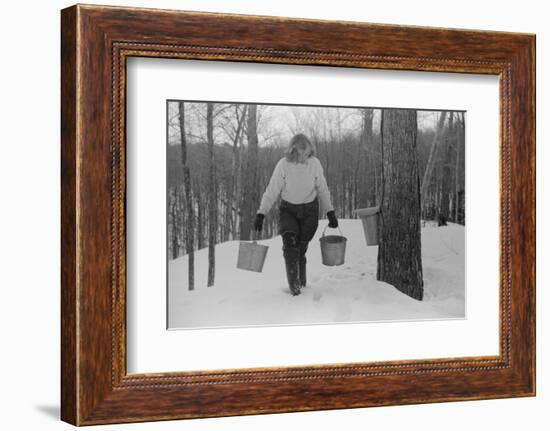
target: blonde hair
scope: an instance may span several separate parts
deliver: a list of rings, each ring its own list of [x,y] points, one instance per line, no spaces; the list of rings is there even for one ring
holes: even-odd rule
[[[285,153],[285,156],[288,161],[296,163],[298,160],[298,150],[309,150],[309,153],[307,155],[308,158],[314,156],[315,154],[314,148],[310,140],[303,134],[300,133],[293,136],[290,141],[287,149]]]

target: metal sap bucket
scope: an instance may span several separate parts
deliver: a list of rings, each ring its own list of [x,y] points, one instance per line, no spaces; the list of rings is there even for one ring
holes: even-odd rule
[[[322,260],[323,265],[332,266],[343,265],[345,258],[345,252],[347,239],[342,234],[340,228],[338,228],[340,235],[331,235],[325,236],[325,232],[328,226],[324,230],[320,241]]]
[[[353,212],[361,219],[364,231],[366,242],[368,246],[378,245],[379,241],[378,236],[379,214],[379,206],[369,208],[357,209]]]
[[[255,239],[251,242],[247,241],[240,241],[237,264],[237,268],[250,271],[262,272],[267,252],[269,247],[264,245],[258,244]]]

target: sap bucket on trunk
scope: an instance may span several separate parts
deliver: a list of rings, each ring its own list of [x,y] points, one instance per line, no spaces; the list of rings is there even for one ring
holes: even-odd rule
[[[255,239],[255,234],[253,241],[240,241],[238,255],[237,268],[250,271],[262,272],[267,252],[269,247],[264,245],[258,244]]]
[[[347,239],[342,234],[341,230],[338,228],[340,235],[325,235],[328,224],[323,231],[322,237],[319,239],[321,247],[322,261],[323,265],[332,266],[342,265],[345,260],[345,252]]]
[[[356,209],[354,212],[361,219],[364,231],[366,242],[368,246],[378,245],[379,242],[378,237],[379,211],[379,206],[360,209]]]

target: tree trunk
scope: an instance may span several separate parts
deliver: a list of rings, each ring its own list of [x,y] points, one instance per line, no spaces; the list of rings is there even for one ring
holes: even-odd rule
[[[190,170],[187,161],[187,146],[185,132],[185,119],[184,102],[180,101],[178,105],[179,109],[180,142],[181,144],[181,161],[183,169],[184,179],[185,199],[187,212],[186,217],[187,219],[184,227],[185,237],[185,245],[188,255],[188,290],[194,290],[194,213],[191,186]]]
[[[457,120],[455,126],[455,142],[456,146],[455,167],[455,180],[454,203],[454,219],[455,223],[459,223],[459,193],[460,189],[459,182],[459,171],[461,154],[460,150],[461,146],[461,136],[460,132],[461,122],[461,116],[463,122],[463,114],[457,117]]]
[[[382,178],[382,193],[380,207],[380,222],[377,279],[388,283],[415,299],[423,300],[423,279],[421,254],[420,201],[420,189],[416,149],[417,115],[415,110],[388,109],[382,111],[381,128]]]
[[[236,106],[237,128],[233,141],[232,154],[231,184],[229,190],[228,203],[230,209],[226,223],[231,232],[231,239],[234,239],[236,235],[236,221],[238,217],[238,214],[234,212],[233,206],[235,201],[239,199],[239,186],[241,166],[240,157],[241,150],[240,152],[241,131],[242,131],[247,109],[245,104],[239,117],[238,105]]]
[[[432,174],[434,167],[436,159],[436,155],[438,147],[438,143],[440,139],[445,121],[447,113],[446,111],[442,111],[440,115],[439,119],[431,145],[430,151],[422,182],[421,191],[420,191],[422,203],[422,211],[424,208],[424,203],[426,202],[427,192],[431,182]]]
[[[209,188],[208,205],[208,277],[207,286],[210,287],[214,285],[215,281],[215,246],[217,238],[218,221],[217,218],[217,209],[218,205],[217,198],[217,193],[215,181],[215,161],[214,150],[213,127],[213,117],[214,103],[207,103],[207,136],[208,154],[209,180],[208,184]]]
[[[444,146],[443,163],[441,169],[442,178],[441,179],[441,198],[439,210],[439,221],[440,225],[446,225],[450,218],[450,204],[452,172],[451,171],[452,156],[451,135],[454,125],[453,120],[453,116],[451,113],[449,120],[449,126],[444,137]]]
[[[252,104],[248,105],[247,118],[247,129],[248,145],[245,170],[242,177],[243,185],[243,192],[241,208],[240,239],[251,239],[252,223],[259,205],[258,180],[258,147],[257,124],[257,105]]]
[[[463,186],[459,192],[458,207],[458,222],[464,226],[466,222],[465,205],[465,163],[465,122],[464,113],[461,114],[460,129],[460,144],[463,150],[462,152],[464,155],[462,159],[462,164],[463,180],[461,184]]]
[[[362,109],[362,128],[361,137],[362,145],[365,151],[366,157],[366,169],[364,173],[366,180],[366,185],[367,197],[366,195],[367,206],[375,204],[377,196],[376,195],[376,178],[373,173],[376,169],[376,165],[375,146],[373,136],[373,109],[367,108],[369,109]]]
[[[204,226],[205,222],[204,209],[204,203],[202,202],[202,198],[201,185],[196,183],[195,183],[197,214],[198,212],[197,229],[197,239],[198,245],[197,247],[199,250],[204,248],[204,230],[205,232]]]
[[[178,258],[179,254],[178,228],[177,222],[178,218],[177,205],[177,186],[170,189],[169,193],[171,212],[170,210],[172,227],[171,234],[171,251],[172,259]]]

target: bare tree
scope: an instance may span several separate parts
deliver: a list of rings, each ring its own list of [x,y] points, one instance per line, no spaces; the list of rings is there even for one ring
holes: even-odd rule
[[[205,226],[207,218],[205,214],[205,206],[203,200],[203,185],[196,179],[194,188],[195,192],[195,198],[197,210],[197,233],[196,231],[197,239],[197,249],[201,249],[205,247]]]
[[[178,219],[180,218],[178,212],[178,199],[177,186],[169,188],[169,201],[168,206],[171,219],[171,245],[172,259],[175,259],[179,257],[179,226]]]
[[[422,208],[424,208],[424,204],[426,201],[427,195],[427,191],[431,181],[432,175],[436,160],[436,155],[438,148],[439,142],[442,134],[447,113],[446,111],[441,111],[439,119],[432,142],[430,146],[430,151],[423,178],[420,193],[422,201]]]
[[[388,283],[415,299],[423,300],[423,281],[420,227],[420,193],[418,167],[416,151],[417,121],[417,114],[415,110],[382,109],[381,132],[382,174],[382,192],[380,210],[380,222],[377,279]]]
[[[214,285],[215,281],[215,246],[217,239],[218,220],[217,219],[217,206],[218,208],[215,169],[214,141],[213,134],[213,119],[214,103],[207,103],[207,113],[206,117],[207,129],[207,141],[209,160],[209,173],[208,220],[209,218],[208,227],[208,277],[207,286],[210,287]]]
[[[256,117],[257,109],[257,104],[248,105],[247,116],[247,131],[248,143],[245,172],[243,172],[242,181],[243,191],[241,203],[241,214],[240,233],[241,239],[250,239],[251,235],[253,218],[259,205],[258,176],[258,146],[257,123]]]
[[[187,159],[187,145],[185,131],[185,103],[181,100],[178,104],[179,111],[178,115],[180,131],[181,157],[181,162],[183,170],[186,206],[187,210],[185,227],[186,249],[188,256],[188,290],[194,290],[194,241],[195,221],[191,185],[191,177]]]
[[[451,165],[453,156],[452,151],[453,147],[451,143],[453,137],[452,132],[454,128],[454,116],[452,112],[449,116],[449,125],[444,134],[443,143],[443,151],[440,169],[441,176],[438,182],[441,186],[441,194],[440,203],[438,211],[438,219],[440,225],[446,225],[448,220],[450,219],[450,208],[451,186],[452,177],[451,176]]]
[[[227,205],[229,210],[227,211],[225,224],[230,228],[232,235],[236,235],[236,222],[238,218],[238,208],[236,208],[235,198],[240,196],[241,157],[242,132],[247,111],[247,105],[241,105],[235,105],[236,129],[228,134],[232,141],[232,150],[231,173],[229,192],[227,198]]]
[[[464,197],[464,183],[459,181],[461,169],[464,174],[464,165],[461,161],[461,149],[464,145],[464,113],[460,113],[456,113],[457,120],[455,124],[456,157],[455,162],[455,179],[454,202],[454,221],[457,223],[463,222],[460,217],[461,205],[461,196]]]
[[[365,181],[362,182],[367,190],[366,197],[366,205],[375,205],[377,201],[378,189],[377,169],[378,159],[374,141],[373,126],[374,110],[370,108],[365,108],[361,110],[362,125],[361,130],[361,146],[363,149],[366,156],[366,165],[363,173]]]

